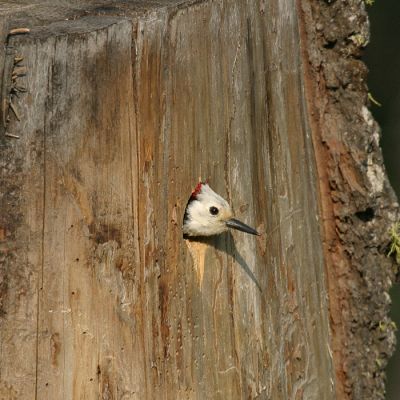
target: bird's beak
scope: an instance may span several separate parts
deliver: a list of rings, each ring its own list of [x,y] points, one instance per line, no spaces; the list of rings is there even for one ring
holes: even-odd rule
[[[238,220],[232,218],[231,220],[226,221],[226,225],[231,228],[248,233],[254,235],[260,235],[256,230],[252,228]]]

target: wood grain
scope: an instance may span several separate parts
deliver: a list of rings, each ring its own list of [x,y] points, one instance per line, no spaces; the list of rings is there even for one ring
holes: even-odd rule
[[[22,80],[29,90],[18,99],[21,121],[11,117],[8,129],[21,139],[1,137],[5,211],[0,223],[5,234],[2,294],[0,398],[19,399],[336,399],[330,335],[325,266],[318,206],[319,189],[303,82],[304,77],[299,46],[298,19],[295,1],[224,1],[114,2],[87,2],[87,6],[39,2],[12,10],[16,22],[32,15],[30,33],[9,38],[15,52],[23,56],[28,73]],[[258,239],[239,232],[226,233],[191,247],[182,237],[181,224],[186,203],[198,178],[209,179],[211,187],[230,201],[237,217],[263,233]],[[196,250],[204,266],[201,286],[196,268]],[[45,9],[49,17],[39,19]]]

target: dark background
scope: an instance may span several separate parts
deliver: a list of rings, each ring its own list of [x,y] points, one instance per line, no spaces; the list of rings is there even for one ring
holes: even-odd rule
[[[387,172],[392,185],[398,196],[400,195],[400,44],[400,0],[376,0],[373,5],[367,7],[369,13],[371,26],[371,40],[366,50],[364,59],[370,71],[368,81],[370,93],[382,106],[372,105],[372,111],[375,118],[380,124],[382,131],[381,144],[383,151]],[[396,352],[390,361],[387,370],[387,400],[400,400],[400,358],[399,345]],[[396,283],[391,290],[392,304],[391,317],[400,328],[400,286]],[[400,336],[398,331],[397,340],[400,344]]]

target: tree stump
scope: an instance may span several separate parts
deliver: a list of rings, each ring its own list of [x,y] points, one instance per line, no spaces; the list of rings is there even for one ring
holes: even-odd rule
[[[239,0],[168,1],[0,2],[0,37],[5,47],[0,51],[1,101],[1,162],[0,399],[349,399],[384,398],[384,367],[394,348],[394,328],[388,316],[389,292],[396,270],[387,254],[390,225],[398,220],[398,205],[386,177],[379,145],[379,130],[368,109],[366,69],[359,57],[368,39],[368,22],[363,1],[326,3],[313,0]],[[210,185],[229,201],[238,217],[262,232],[258,238],[235,231],[195,243],[183,239],[181,225],[187,201],[199,178],[210,180]],[[204,268],[200,283],[198,263]]]

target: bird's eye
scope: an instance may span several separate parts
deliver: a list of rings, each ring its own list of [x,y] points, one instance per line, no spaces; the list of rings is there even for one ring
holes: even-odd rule
[[[217,215],[219,212],[218,208],[213,206],[209,208],[210,214],[215,215]]]

